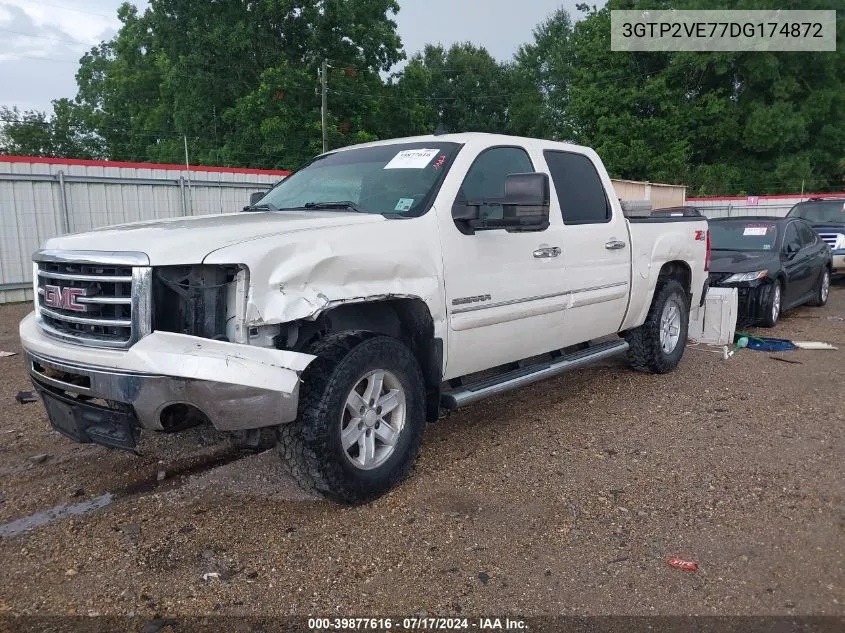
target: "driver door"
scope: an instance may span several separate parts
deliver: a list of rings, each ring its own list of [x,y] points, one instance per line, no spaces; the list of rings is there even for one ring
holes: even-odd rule
[[[565,309],[567,298],[562,251],[562,221],[550,214],[551,226],[541,231],[480,230],[471,235],[462,233],[449,216],[441,225],[449,331],[447,364],[443,376],[448,379],[516,361],[556,349],[563,338]],[[458,202],[504,197],[506,175],[533,172],[539,161],[520,145],[487,148],[477,155],[467,173],[456,196]],[[485,215],[490,218],[502,218],[502,207],[485,207]]]

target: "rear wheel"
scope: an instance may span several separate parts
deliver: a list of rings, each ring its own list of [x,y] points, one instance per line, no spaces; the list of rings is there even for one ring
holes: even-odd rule
[[[309,351],[317,357],[303,374],[298,419],[280,428],[278,447],[282,457],[301,486],[307,490],[318,491],[335,500],[346,503],[361,503],[378,497],[400,482],[411,468],[419,450],[425,419],[423,378],[415,357],[405,345],[393,338],[362,333],[341,333],[327,336]]]
[[[681,360],[686,345],[689,319],[689,311],[686,293],[679,282],[672,280],[658,286],[645,323],[627,334],[626,339],[629,344],[628,359],[632,368],[638,371],[653,373],[666,373],[673,370]]]
[[[812,306],[819,307],[825,306],[829,298],[830,282],[830,271],[826,266],[822,272],[812,300],[808,304]]]
[[[782,310],[782,302],[783,290],[782,283],[777,279],[774,284],[769,287],[769,294],[764,306],[764,313],[761,321],[761,325],[768,328],[774,327],[778,321]]]

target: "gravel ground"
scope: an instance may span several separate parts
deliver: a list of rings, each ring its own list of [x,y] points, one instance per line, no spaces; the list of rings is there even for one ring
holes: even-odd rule
[[[18,405],[15,393],[30,389],[21,355],[0,359],[0,525],[62,505],[97,501],[106,507],[85,515],[64,517],[21,534],[0,537],[0,614],[246,615],[575,614],[698,614],[845,615],[845,479],[840,362],[845,361],[845,283],[837,283],[826,309],[802,308],[787,314],[770,336],[834,343],[839,351],[799,351],[774,355],[744,350],[729,360],[699,348],[690,348],[677,372],[664,376],[635,375],[620,362],[609,362],[478,404],[428,427],[420,460],[407,483],[364,508],[344,508],[304,494],[283,473],[272,452],[241,459],[224,437],[204,429],[173,436],[145,434],[137,455],[75,444],[51,431],[40,403]],[[16,325],[29,306],[0,306],[0,350],[20,352]],[[677,571],[664,561],[674,555],[699,561],[698,572]]]

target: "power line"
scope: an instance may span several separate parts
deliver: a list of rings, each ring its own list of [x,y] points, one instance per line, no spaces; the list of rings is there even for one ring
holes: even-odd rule
[[[116,20],[117,18],[116,14],[111,15],[89,11],[81,9],[67,7],[67,6],[60,5],[44,2],[40,0],[29,0],[32,4],[65,10],[68,11],[83,14],[104,17],[109,19]]]
[[[63,59],[22,54],[16,53],[5,54],[7,53],[0,53],[0,63],[16,59],[30,59],[34,60],[65,63],[78,64],[79,60]]]
[[[58,38],[30,33],[22,32],[4,28],[0,28],[0,31],[20,36],[40,39],[64,43],[78,44],[84,46],[94,46],[99,45],[100,42],[92,43],[88,43],[77,40]]]

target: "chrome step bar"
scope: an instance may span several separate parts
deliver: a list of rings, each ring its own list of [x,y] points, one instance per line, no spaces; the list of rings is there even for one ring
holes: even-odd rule
[[[473,403],[490,396],[499,394],[537,382],[541,380],[583,367],[597,361],[626,352],[629,347],[628,342],[619,340],[600,343],[578,352],[567,355],[559,359],[519,368],[497,376],[444,391],[441,396],[441,407],[451,410]]]

